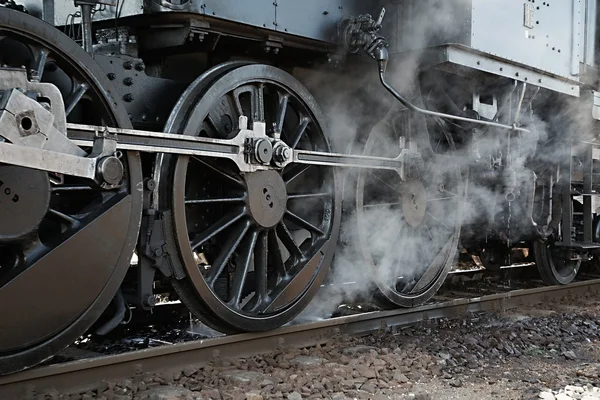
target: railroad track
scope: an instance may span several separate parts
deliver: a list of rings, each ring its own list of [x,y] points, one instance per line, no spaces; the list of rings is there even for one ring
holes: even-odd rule
[[[123,379],[146,373],[183,368],[190,365],[203,366],[216,359],[241,358],[285,348],[314,346],[325,343],[342,335],[363,335],[414,324],[423,321],[442,318],[460,318],[473,313],[488,312],[500,313],[526,305],[534,305],[562,298],[600,293],[600,278],[565,285],[515,290],[478,297],[452,299],[410,309],[370,312],[285,327],[264,333],[241,334],[193,341],[114,355],[103,356],[41,367],[0,378],[0,399],[28,399],[49,389],[62,391],[75,390],[92,390],[103,381]]]

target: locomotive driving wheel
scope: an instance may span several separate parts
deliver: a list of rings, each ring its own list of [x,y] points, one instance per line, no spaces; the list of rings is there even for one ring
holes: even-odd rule
[[[574,280],[578,273],[582,263],[582,259],[568,259],[568,253],[564,249],[553,245],[552,241],[544,241],[538,240],[533,243],[533,248],[536,265],[541,277],[546,284],[551,285],[565,285],[570,283]]]
[[[284,325],[302,311],[317,291],[329,268],[339,233],[340,214],[340,198],[336,171],[330,167],[290,164],[284,170],[272,169],[242,174],[233,163],[223,160],[182,156],[165,156],[158,160],[162,208],[172,210],[173,235],[177,245],[169,250],[173,262],[184,274],[171,281],[181,299],[198,318],[208,325],[223,332],[264,331]],[[229,139],[237,135],[239,116],[247,116],[250,129],[254,122],[265,122],[268,130],[272,127],[281,133],[281,139],[292,148],[331,151],[324,134],[320,111],[310,93],[290,75],[274,67],[255,64],[228,63],[213,68],[197,79],[181,97],[167,124],[166,130],[190,135]]]
[[[0,165],[1,186],[0,207],[0,374],[12,373],[32,366],[52,356],[73,342],[94,323],[112,300],[129,266],[136,241],[141,217],[141,194],[135,189],[136,183],[142,181],[139,154],[130,152],[120,155],[125,177],[114,190],[103,190],[92,182],[77,178],[7,165]],[[0,63],[7,68],[26,68],[31,82],[52,83],[56,97],[46,104],[52,107],[65,107],[67,122],[130,128],[127,112],[111,96],[110,85],[104,73],[76,43],[47,23],[21,12],[0,8]],[[64,118],[55,117],[55,126],[66,123]],[[3,88],[12,81],[2,78]],[[9,74],[11,70],[3,69],[0,74]],[[23,80],[28,78],[22,70]]]
[[[426,135],[412,132],[423,132],[416,127],[414,115],[404,109],[392,109],[373,129],[369,135],[364,150],[365,155],[384,157],[396,157],[402,148],[416,147],[423,162],[420,167],[415,167],[407,178],[402,180],[398,172],[389,170],[362,170],[357,179],[356,201],[357,235],[359,249],[371,273],[374,282],[383,301],[404,307],[412,307],[424,303],[434,295],[445,279],[457,255],[461,220],[460,215],[462,191],[460,169],[449,159],[435,153],[434,149],[451,146],[443,135],[433,141],[433,150]]]

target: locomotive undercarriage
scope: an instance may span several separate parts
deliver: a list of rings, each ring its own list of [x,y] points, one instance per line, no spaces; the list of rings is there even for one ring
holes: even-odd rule
[[[95,60],[66,35],[59,35],[53,27],[16,10],[0,9],[0,124],[0,290],[0,304],[12,304],[2,315],[0,334],[0,375],[24,369],[52,356],[89,329],[113,301],[94,332],[104,334],[123,322],[127,306],[151,310],[161,293],[181,300],[198,319],[225,333],[268,330],[288,323],[308,304],[326,277],[338,244],[347,170],[357,171],[351,191],[355,249],[382,303],[410,307],[426,302],[440,288],[461,247],[485,260],[490,270],[508,261],[505,256],[514,247],[529,247],[544,280],[550,284],[568,284],[576,275],[582,262],[600,254],[600,224],[591,205],[598,186],[593,173],[592,145],[558,128],[538,131],[553,118],[540,112],[550,103],[544,89],[487,74],[449,72],[444,66],[423,62],[410,98],[402,96],[386,79],[388,58],[384,39],[375,34],[378,23],[368,18],[348,22],[344,43],[363,49],[376,60],[380,81],[392,95],[384,117],[368,133],[360,132],[363,142],[360,151],[351,154],[333,151],[325,117],[310,92],[282,65],[276,67],[253,53],[228,57],[198,26],[176,32],[176,39],[202,36],[203,41],[153,48],[138,54],[136,43],[125,35],[109,43],[84,44]],[[201,72],[177,79],[155,60],[166,50],[178,56],[190,55]],[[326,55],[327,46],[303,43],[288,59],[291,65],[301,65],[307,51],[315,61]],[[283,46],[279,40],[267,45],[271,57]],[[129,32],[143,27],[143,20],[131,18]],[[377,78],[372,60],[367,69]],[[139,262],[130,265],[134,250]],[[547,149],[553,156],[539,157]]]

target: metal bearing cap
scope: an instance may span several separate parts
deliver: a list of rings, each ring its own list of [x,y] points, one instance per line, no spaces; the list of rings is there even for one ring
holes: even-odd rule
[[[281,166],[287,161],[291,159],[292,155],[292,149],[282,142],[277,142],[274,147],[274,156],[273,158],[276,165]]]
[[[120,160],[116,157],[112,156],[108,156],[100,160],[97,165],[97,173],[99,178],[105,183],[109,185],[116,185],[120,182],[123,177],[124,172],[124,168]]]
[[[254,151],[255,157],[257,161],[263,164],[270,164],[273,154],[273,148],[269,140],[265,139],[260,139],[255,142]]]

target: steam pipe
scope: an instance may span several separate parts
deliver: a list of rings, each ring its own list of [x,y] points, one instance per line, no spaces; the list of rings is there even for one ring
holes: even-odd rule
[[[124,319],[126,310],[125,304],[125,300],[121,290],[120,288],[113,299],[113,302],[116,306],[116,310],[112,318],[99,328],[96,330],[96,334],[102,336],[106,335],[116,328]]]
[[[515,131],[530,133],[528,129],[517,127],[515,124],[509,125],[457,116],[428,110],[422,109],[411,103],[393,88],[385,79],[385,72],[389,58],[388,49],[384,46],[380,44],[373,52],[373,57],[377,60],[379,68],[379,76],[382,84],[397,100],[410,110],[426,115],[455,120],[473,123],[483,125]]]

